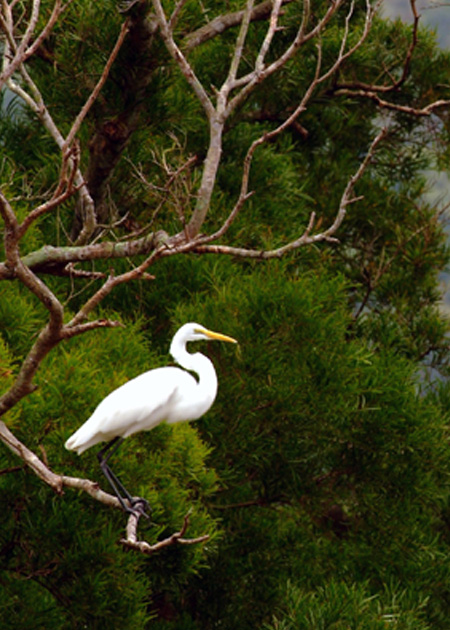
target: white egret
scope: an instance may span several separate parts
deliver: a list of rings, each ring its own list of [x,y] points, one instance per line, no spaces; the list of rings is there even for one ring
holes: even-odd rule
[[[106,445],[98,454],[100,466],[124,509],[132,513],[145,514],[146,501],[140,498],[133,498],[109,467],[108,460],[124,439],[137,432],[152,429],[162,422],[173,423],[196,420],[207,412],[215,400],[218,385],[216,373],[213,364],[207,357],[200,353],[191,354],[185,349],[188,342],[202,340],[216,340],[237,343],[236,339],[211,331],[196,323],[187,323],[180,328],[173,338],[170,348],[171,355],[184,370],[177,367],[161,367],[146,372],[129,381],[109,394],[98,406],[92,415],[65,443],[65,447],[80,454],[91,447],[101,442],[108,441]],[[198,380],[188,372],[193,371],[198,376]],[[125,503],[125,498],[129,501],[131,508]]]

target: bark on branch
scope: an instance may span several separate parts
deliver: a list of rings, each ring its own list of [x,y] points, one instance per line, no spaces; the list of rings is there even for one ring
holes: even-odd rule
[[[221,34],[227,30],[240,25],[246,12],[242,10],[232,13],[224,14],[216,17],[199,29],[185,36],[182,43],[182,48],[184,52],[188,53],[195,48]],[[272,9],[272,0],[267,0],[255,6],[252,10],[249,17],[252,22],[265,20],[270,16]],[[285,5],[294,1],[292,0],[283,0],[282,4]]]
[[[140,515],[137,513],[129,516],[126,532],[126,537],[119,542],[126,547],[138,551],[147,555],[151,555],[160,550],[166,547],[178,544],[185,545],[190,545],[202,543],[209,539],[209,534],[194,538],[184,538],[189,522],[189,512],[184,518],[183,524],[179,531],[172,534],[166,538],[157,542],[152,545],[145,541],[137,539],[137,531]]]
[[[36,273],[46,273],[60,276],[61,271],[70,263],[81,263],[86,261],[105,260],[127,258],[150,254],[160,245],[166,243],[170,246],[168,235],[162,230],[131,241],[117,242],[105,241],[89,245],[78,246],[56,247],[47,245],[36,251],[26,255],[22,259],[23,264]],[[0,264],[0,280],[5,279],[11,280],[16,278],[16,272],[6,261]]]

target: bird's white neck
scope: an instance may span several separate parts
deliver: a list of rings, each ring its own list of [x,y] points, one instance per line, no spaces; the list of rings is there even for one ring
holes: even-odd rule
[[[177,336],[175,336],[170,347],[170,353],[178,364],[186,370],[194,372],[198,377],[198,392],[207,392],[210,404],[214,401],[217,393],[218,381],[213,363],[204,355],[200,353],[189,353],[186,349],[185,342],[177,340]]]

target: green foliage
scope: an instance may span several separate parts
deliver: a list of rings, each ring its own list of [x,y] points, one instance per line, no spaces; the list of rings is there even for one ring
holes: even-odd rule
[[[7,616],[4,628],[43,628],[48,623],[57,628],[78,627],[80,623],[95,628],[141,628],[152,617],[158,593],[163,589],[174,590],[207,563],[208,552],[200,545],[169,551],[164,561],[152,560],[150,570],[145,557],[125,552],[118,542],[127,519],[122,513],[113,513],[85,496],[67,489],[63,498],[57,497],[31,473],[17,466],[17,458],[4,449],[1,455],[0,579],[2,583],[0,607]],[[8,424],[13,425],[16,435],[51,464],[53,470],[97,480],[104,486],[94,452],[89,452],[81,458],[63,449],[64,441],[82,422],[106,394],[129,378],[165,360],[149,348],[137,324],[128,323],[122,331],[103,331],[72,340],[49,355],[42,366],[37,381],[39,388],[8,416]],[[194,428],[189,425],[175,428],[163,427],[123,447],[115,468],[133,492],[145,496],[152,504],[154,524],[145,537],[151,543],[178,530],[187,514],[192,511],[188,535],[193,537],[210,533],[209,551],[216,547],[217,526],[206,510],[206,501],[216,490],[217,480],[214,471],[205,464],[210,450],[199,438]],[[2,300],[2,322],[6,329],[15,333],[8,340],[10,345],[19,347],[39,321],[34,310],[23,300],[22,311],[15,311],[13,300]],[[7,345],[0,347],[1,376],[11,382],[11,358]],[[172,580],[165,577],[169,565],[172,569]]]
[[[349,206],[337,243],[302,249],[281,261],[251,263],[230,258],[176,256],[160,260],[152,271],[157,279],[118,287],[103,304],[104,316],[122,320],[125,329],[96,331],[62,344],[47,356],[36,376],[37,389],[4,418],[10,428],[56,472],[96,480],[104,487],[93,450],[80,457],[66,451],[63,444],[108,392],[143,371],[166,363],[169,340],[179,325],[191,319],[240,339],[239,349],[212,343],[199,348],[213,359],[219,378],[219,395],[211,411],[196,425],[164,426],[128,439],[114,458],[114,468],[130,491],[149,499],[155,524],[141,535],[151,543],[178,530],[190,511],[189,537],[210,534],[208,544],[169,548],[149,558],[125,551],[119,544],[126,517],[71,489],[57,497],[6,448],[0,449],[0,610],[6,630],[69,628],[184,630],[212,629],[335,630],[444,630],[448,629],[450,517],[448,433],[448,322],[439,309],[438,273],[449,263],[446,236],[432,206],[424,203],[424,170],[448,161],[448,117],[440,113],[430,121],[391,113],[392,132],[354,193],[364,198]],[[339,94],[339,82],[378,83],[381,67],[397,78],[412,35],[409,26],[378,20],[366,44],[342,66],[340,76],[320,84],[298,124],[256,151],[250,175],[251,196],[222,243],[258,249],[276,247],[302,234],[313,210],[321,227],[331,224],[347,181],[355,171],[381,121],[374,105]],[[126,43],[80,133],[82,170],[86,170],[92,134],[139,102],[132,134],[123,158],[108,179],[108,203],[126,219],[106,237],[121,238],[151,221],[151,229],[179,230],[192,211],[206,149],[207,128],[201,107],[159,43],[152,42],[150,58],[135,59]],[[67,6],[64,17],[29,68],[60,128],[66,132],[101,74],[121,24],[116,2],[81,1]],[[311,40],[291,63],[260,86],[229,122],[207,232],[220,225],[239,195],[242,162],[251,141],[285,121],[316,70],[317,44]],[[0,147],[10,156],[0,163],[2,191],[15,201],[19,220],[49,195],[60,167],[58,152],[37,121],[13,100],[0,120]],[[0,286],[0,390],[5,391],[45,321],[45,312],[34,296],[13,283]],[[448,98],[449,54],[437,51],[433,35],[421,32],[407,81],[391,97],[400,103],[420,106],[435,98]],[[230,29],[190,53],[191,62],[211,95],[224,78],[237,30]],[[66,243],[76,198],[37,222],[23,243],[22,255],[48,244]],[[67,319],[94,290],[83,279],[44,278],[65,305]],[[219,2],[184,3],[176,29],[180,39],[224,10]],[[322,34],[322,68],[330,68],[340,47],[344,19]],[[274,43],[278,52],[291,40],[302,3],[288,3]],[[265,22],[252,25],[241,71],[249,68],[265,35]],[[117,273],[129,269],[129,261],[106,261],[95,268]],[[150,68],[149,82],[134,95],[133,83]],[[166,191],[167,171],[184,173]],[[361,32],[362,20],[348,33],[351,44]],[[240,10],[241,2],[227,2],[226,11]],[[355,3],[358,17],[366,3]],[[438,133],[441,145],[430,145]]]
[[[2,336],[0,336],[0,394],[3,394],[11,385],[13,381],[13,364],[12,355],[9,350],[8,346]]]
[[[401,582],[415,584],[408,594],[418,607],[420,588],[428,593],[439,572],[441,585],[448,579],[450,569],[433,526],[448,490],[445,472],[449,464],[443,409],[419,396],[412,365],[387,348],[375,353],[356,340],[349,341],[347,331],[350,320],[346,311],[345,282],[317,271],[290,279],[283,264],[274,263],[222,283],[217,276],[209,294],[199,298],[206,321],[222,328],[240,340],[242,349],[233,365],[222,349],[212,349],[219,367],[221,392],[212,412],[199,424],[203,434],[214,446],[212,461],[223,484],[214,505],[227,533],[213,567],[214,584],[206,572],[194,604],[200,609],[213,600],[207,627],[215,627],[214,619],[226,628],[234,626],[237,615],[241,628],[253,628],[279,600],[282,576],[295,578],[306,588],[316,587],[333,576],[351,583],[366,579],[375,595],[394,573]],[[427,611],[442,620],[448,613],[438,587]],[[177,307],[176,318],[180,321],[190,320],[199,309],[197,302]],[[437,559],[431,576],[426,558],[431,554]]]
[[[24,357],[29,347],[30,339],[38,328],[44,321],[43,309],[36,308],[36,303],[25,290],[17,290],[17,287],[3,283],[0,288],[0,328],[6,343],[8,343],[10,350],[17,362]]]
[[[80,623],[90,624],[92,628],[140,627],[147,616],[146,601],[150,586],[134,558],[120,551],[117,546],[117,530],[101,511],[72,495],[64,500],[58,499],[28,474],[23,472],[7,475],[11,478],[7,486],[2,480],[1,546],[2,550],[0,607],[5,614],[4,628],[45,628],[50,623],[58,628],[78,627]]]
[[[331,581],[326,586],[313,592],[304,592],[289,583],[286,590],[287,610],[281,617],[277,616],[270,625],[264,626],[266,630],[384,630],[391,625],[399,630],[429,630],[430,626],[426,623],[423,610],[426,606],[426,600],[417,606],[414,602],[408,601],[408,596],[405,590],[389,591],[379,596],[370,596],[367,584],[350,585]]]

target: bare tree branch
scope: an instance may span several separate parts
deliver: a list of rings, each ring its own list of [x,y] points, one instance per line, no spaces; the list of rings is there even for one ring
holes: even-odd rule
[[[97,501],[107,506],[122,510],[122,506],[116,497],[100,489],[98,483],[93,482],[88,479],[56,474],[38,457],[12,434],[3,421],[0,421],[0,440],[14,453],[45,483],[61,496],[65,487],[83,491]],[[160,541],[151,545],[145,541],[137,540],[137,529],[141,513],[137,512],[129,516],[126,529],[126,538],[121,540],[122,544],[131,549],[150,555],[168,546],[176,544],[188,545],[197,544],[209,540],[209,534],[194,538],[184,538],[189,522],[189,513],[185,516],[183,524],[179,531]]]
[[[203,104],[210,124],[211,138],[195,209],[187,229],[170,237],[163,232],[148,235],[142,238],[120,243],[105,242],[75,247],[45,247],[22,258],[19,251],[19,241],[29,226],[45,213],[55,208],[71,194],[78,185],[86,190],[79,171],[77,154],[67,151],[87,111],[97,96],[127,31],[127,24],[124,25],[99,82],[73,124],[66,138],[61,135],[44,104],[42,95],[22,64],[20,68],[29,93],[9,80],[10,84],[40,118],[63,152],[63,166],[59,183],[53,197],[33,210],[19,226],[11,206],[4,195],[0,195],[0,210],[6,224],[5,235],[6,261],[0,265],[0,278],[17,278],[42,302],[49,314],[49,320],[33,345],[12,387],[0,400],[0,413],[3,413],[33,388],[33,377],[40,363],[47,353],[62,340],[95,328],[119,325],[108,320],[86,321],[89,316],[106,296],[119,284],[143,277],[149,267],[160,258],[193,251],[202,253],[211,252],[261,258],[277,257],[306,244],[333,239],[343,220],[353,187],[366,167],[380,137],[372,146],[358,173],[349,181],[333,224],[325,231],[313,235],[315,215],[311,214],[309,224],[301,236],[277,249],[265,252],[212,244],[225,234],[250,195],[248,188],[251,160],[258,146],[274,138],[287,128],[304,110],[316,87],[335,71],[343,61],[363,43],[373,18],[373,12],[367,3],[366,23],[361,37],[350,50],[345,51],[351,11],[348,15],[339,53],[333,66],[321,74],[321,50],[319,45],[315,75],[296,109],[287,120],[252,143],[245,157],[241,191],[234,207],[220,228],[211,235],[200,235],[199,231],[208,211],[220,159],[223,128],[227,117],[238,101],[227,102],[229,95],[239,84],[244,86],[240,94],[260,79],[261,74],[267,76],[289,60],[296,48],[322,30],[341,5],[342,0],[333,3],[310,31],[307,31],[310,13],[309,1],[304,3],[303,18],[292,45],[266,69],[263,65],[277,28],[283,0],[277,0],[272,4],[267,32],[256,59],[255,70],[244,78],[237,78],[240,63],[250,22],[254,15],[253,2],[248,0],[246,11],[240,14],[240,29],[235,50],[226,79],[218,93],[215,107],[198,81],[189,64],[175,43],[171,29],[175,20],[167,21],[160,0],[153,0],[163,38],[170,52]],[[70,273],[69,265],[86,260],[132,257],[141,254],[147,255],[143,262],[129,271],[118,276],[111,273],[101,287],[95,291],[69,323],[63,325],[63,308],[60,302],[36,274],[44,271],[57,274]]]
[[[196,94],[206,113],[209,119],[214,113],[214,108],[208,94],[195,74],[191,66],[182,52],[175,42],[173,37],[173,33],[167,20],[160,0],[153,0],[153,5],[157,18],[162,37],[166,45],[169,52],[180,68],[186,79]]]
[[[177,544],[188,545],[197,544],[209,540],[209,535],[205,535],[190,539],[184,538],[189,522],[189,514],[185,515],[183,524],[179,531],[174,533],[168,537],[151,545],[145,541],[138,540],[137,535],[137,528],[140,515],[137,513],[129,516],[126,532],[126,538],[120,541],[125,547],[139,551],[145,554],[150,555],[168,546]]]
[[[14,74],[21,64],[22,64],[36,52],[51,32],[60,15],[73,0],[69,0],[65,5],[61,5],[61,0],[56,0],[53,8],[52,13],[40,34],[37,37],[34,32],[39,18],[40,2],[34,0],[29,23],[25,32],[21,39],[21,43],[14,51],[14,56],[10,60],[8,45],[4,55],[3,71],[0,75],[0,89],[5,82]],[[0,25],[5,35],[9,45],[14,42],[12,8],[7,2],[3,2],[0,14]],[[32,38],[34,40],[32,44],[28,46]]]
[[[65,487],[82,490],[91,496],[96,500],[106,505],[121,509],[122,508],[117,498],[101,490],[96,482],[93,482],[87,479],[59,475],[51,471],[38,456],[24,445],[21,441],[17,439],[7,427],[3,421],[0,421],[0,440],[14,453],[23,460],[27,467],[31,469],[37,476],[58,494],[62,494]]]
[[[160,0],[152,0],[163,38],[168,50],[193,89],[204,109],[208,120],[210,135],[209,146],[203,167],[202,180],[198,191],[196,205],[186,229],[187,237],[191,240],[198,235],[208,213],[222,152],[222,137],[226,120],[260,83],[282,67],[291,59],[300,47],[311,39],[319,35],[343,4],[343,0],[339,0],[329,5],[325,13],[308,32],[310,9],[309,0],[304,3],[302,20],[293,41],[281,55],[266,67],[264,62],[277,29],[283,0],[276,0],[272,5],[268,28],[256,60],[254,70],[247,74],[238,78],[238,71],[253,10],[253,0],[248,0],[246,8],[240,15],[241,26],[227,76],[221,87],[216,93],[216,102],[215,106],[196,76],[187,59],[176,44],[168,21],[165,16]],[[349,23],[353,10],[352,3],[346,22],[346,27],[338,56],[334,64],[319,77],[318,71],[293,115],[275,132],[275,136],[295,120],[304,109],[317,86],[335,73],[342,63],[360,47],[369,33],[373,18],[381,0],[372,9],[370,2],[366,0],[366,18],[363,32],[357,43],[347,51],[345,50],[349,28]],[[258,145],[270,138],[269,134],[253,144],[247,155],[245,168],[249,168],[252,156]],[[243,190],[231,216],[235,216],[247,195],[244,172]],[[320,49],[319,47],[318,67],[320,67]],[[237,90],[236,94],[231,97],[231,93]]]
[[[377,147],[387,134],[389,129],[383,127],[373,140],[365,157],[355,173],[349,180],[342,195],[338,211],[333,222],[329,228],[316,234],[311,234],[314,226],[316,215],[312,213],[307,227],[300,237],[281,247],[271,250],[252,250],[220,245],[212,245],[206,244],[212,240],[217,240],[223,233],[222,228],[212,236],[197,240],[198,244],[192,249],[197,253],[212,253],[264,260],[272,258],[279,258],[291,251],[306,245],[323,241],[336,242],[337,240],[334,236],[340,227],[345,217],[349,205],[361,199],[363,197],[352,197],[355,185],[361,178],[373,158]]]
[[[402,70],[398,79],[393,78],[390,72],[386,71],[389,81],[387,84],[367,83],[356,80],[351,82],[345,81],[338,81],[330,91],[337,96],[348,96],[362,98],[366,98],[373,101],[378,107],[391,111],[395,111],[418,117],[426,117],[431,115],[437,110],[450,106],[450,100],[446,99],[439,99],[424,106],[420,107],[399,104],[394,101],[390,101],[379,95],[397,94],[402,86],[410,75],[412,59],[413,55],[418,43],[418,32],[420,17],[416,5],[416,0],[410,0],[410,4],[413,17],[413,24],[410,43],[404,58]]]
[[[365,22],[355,44],[348,44],[353,5],[348,10],[338,51],[334,60],[325,67],[319,38],[335,17],[349,5],[345,0],[329,1],[322,14],[312,13],[310,0],[303,0],[302,13],[291,40],[276,57],[272,51],[283,20],[283,8],[293,0],[267,0],[255,6],[253,0],[246,0],[246,9],[217,17],[200,29],[176,42],[174,29],[186,5],[185,0],[177,1],[170,17],[166,17],[161,0],[152,0],[155,15],[143,16],[146,8],[142,3],[138,20],[131,16],[124,23],[99,79],[78,114],[67,126],[69,132],[64,135],[56,123],[26,63],[49,34],[66,6],[56,0],[50,18],[37,36],[40,0],[33,0],[26,28],[22,35],[14,22],[12,3],[1,2],[0,25],[4,33],[3,66],[0,78],[33,112],[61,152],[61,170],[53,194],[31,210],[20,224],[6,192],[0,191],[0,214],[4,222],[5,261],[0,264],[0,279],[17,280],[37,297],[46,310],[47,320],[33,342],[9,390],[0,397],[0,417],[35,388],[33,380],[44,358],[61,342],[94,329],[120,327],[120,322],[107,319],[89,319],[104,299],[119,285],[141,278],[153,279],[147,270],[161,258],[192,252],[204,254],[210,253],[257,259],[277,258],[306,245],[325,241],[335,242],[349,205],[361,198],[354,196],[354,188],[366,170],[386,132],[380,130],[353,176],[349,178],[331,224],[319,231],[314,211],[310,214],[308,224],[297,238],[272,250],[248,249],[220,243],[253,193],[249,188],[252,160],[259,147],[275,139],[297,120],[306,109],[320,85],[328,81],[367,39],[379,1],[373,6],[366,0]],[[95,187],[96,164],[87,172],[93,176],[84,178],[80,168],[80,151],[74,139],[105,83],[122,44],[132,28],[136,30],[140,52],[158,34],[201,105],[209,131],[209,141],[193,210],[185,222],[185,208],[177,208],[179,231],[173,235],[161,230],[147,233],[154,218],[167,199],[172,185],[197,158],[191,158],[175,170],[166,169],[166,185],[161,187],[161,203],[143,228],[135,231],[129,240],[90,242],[98,226],[94,196],[89,186]],[[260,84],[290,62],[302,46],[315,38],[318,42],[314,75],[286,120],[250,143],[243,162],[240,191],[233,206],[216,230],[209,234],[202,234],[202,228],[211,209],[211,199],[216,186],[226,122],[243,104]],[[82,210],[82,226],[75,245],[66,247],[47,245],[38,250],[21,255],[21,240],[31,227],[76,193]],[[89,480],[57,474],[14,436],[4,423],[0,421],[0,440],[42,480],[60,495],[65,487],[82,490],[101,503],[116,508],[121,507],[117,499],[99,489],[98,484]],[[202,84],[188,58],[193,48],[231,27],[239,27],[235,44],[222,85],[216,90]],[[64,304],[38,274],[45,273],[101,280],[68,323],[64,321]],[[129,516],[124,544],[147,555],[173,544],[195,544],[208,540],[208,535],[186,540],[189,514],[178,532],[152,545],[137,538],[137,530],[140,514]],[[102,273],[73,267],[78,263],[129,258],[131,262],[139,256],[143,257],[127,271],[118,275],[112,270],[107,277]],[[250,71],[242,74],[248,37],[253,21],[266,20],[265,34]],[[362,93],[382,107],[389,107],[379,95],[388,91],[360,84],[340,87],[336,93]],[[408,75],[417,36],[417,24],[407,53],[402,76],[395,86],[398,90]],[[139,91],[148,84],[155,60],[146,58],[146,76],[140,78]],[[426,115],[450,102],[437,101],[420,110]],[[133,127],[130,122],[119,147],[122,151]],[[412,106],[402,106],[405,113],[418,114]],[[189,187],[186,206],[190,204],[191,191]],[[112,158],[108,175],[116,163]]]
[[[416,107],[408,105],[403,105],[381,98],[378,93],[370,90],[353,90],[343,88],[335,91],[335,95],[343,95],[355,97],[360,97],[369,99],[375,102],[375,104],[381,108],[393,111],[401,112],[410,115],[420,117],[427,117],[434,113],[437,110],[448,107],[450,106],[450,100],[444,99],[437,100],[423,107]]]
[[[68,264],[86,261],[105,260],[123,258],[131,258],[136,256],[149,254],[162,243],[167,243],[170,247],[170,239],[164,231],[160,231],[146,235],[138,239],[126,242],[114,242],[106,241],[90,245],[61,247],[46,246],[21,258],[23,264],[37,273],[46,273],[60,275],[62,271]],[[0,279],[13,279],[17,277],[15,270],[6,262],[0,264]]]
[[[129,22],[127,19],[122,25],[118,38],[114,47],[110,54],[108,59],[103,69],[102,75],[89,96],[86,102],[73,123],[71,128],[64,141],[63,152],[70,147],[82,123],[93,104],[96,100],[108,76],[114,62],[128,32],[129,28]]]
[[[182,47],[185,52],[188,52],[229,29],[240,25],[244,16],[245,10],[241,10],[234,13],[230,13],[218,16],[199,29],[187,35],[183,40]],[[270,16],[272,9],[272,0],[267,0],[253,7],[250,18],[251,22],[265,20]],[[285,5],[294,1],[292,0],[283,0],[282,4]],[[172,28],[172,22],[168,23]]]
[[[113,63],[128,31],[128,20],[123,24],[116,43],[107,61],[100,78],[86,102],[73,123],[68,135],[64,138],[54,121],[37,86],[29,74],[24,65],[27,56],[24,52],[20,53],[23,41],[18,47],[13,36],[14,27],[12,13],[9,9],[3,21],[8,43],[3,54],[4,77],[9,89],[18,95],[36,115],[41,121],[64,155],[72,143],[83,121],[96,99],[108,76]],[[95,230],[96,226],[96,219],[94,203],[79,168],[77,166],[74,179],[76,187],[80,194],[80,204],[83,209],[84,218],[82,230],[78,236],[77,243],[85,243]],[[47,36],[60,14],[68,5],[61,6],[60,0],[57,0],[54,10],[45,29],[45,36]],[[14,81],[11,76],[15,70],[19,70],[29,91]],[[15,65],[12,69],[9,60],[9,49],[14,52]]]

